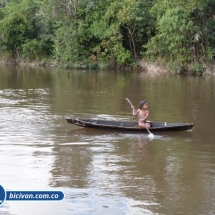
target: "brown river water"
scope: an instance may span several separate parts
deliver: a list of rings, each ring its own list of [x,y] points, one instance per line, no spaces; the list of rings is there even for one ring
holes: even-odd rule
[[[171,75],[164,74],[154,75],[143,73],[108,71],[59,71],[48,69],[21,69],[0,67],[0,76],[0,184],[7,190],[59,190],[64,192],[65,198],[61,201],[54,202],[48,201],[5,201],[0,207],[0,214],[13,215],[45,215],[49,214],[58,215],[107,215],[137,215],[141,214],[172,215],[215,214],[215,77],[198,77]],[[191,122],[196,124],[191,131],[165,132],[154,133],[154,139],[149,139],[147,133],[123,132],[82,128],[66,123],[66,117],[77,118],[87,118],[136,121],[138,119],[131,115],[131,109],[124,97],[128,97],[137,108],[140,100],[148,100],[150,115],[149,120],[161,122]]]

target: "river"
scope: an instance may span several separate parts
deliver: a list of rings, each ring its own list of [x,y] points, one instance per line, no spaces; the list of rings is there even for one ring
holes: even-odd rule
[[[184,76],[164,74],[157,75],[127,71],[94,71],[76,70],[72,71],[48,69],[15,68],[1,67],[0,78],[0,164],[1,168],[0,183],[6,190],[50,190],[59,190],[64,192],[65,198],[60,202],[44,201],[5,201],[0,207],[0,214],[13,215],[45,215],[49,214],[60,215],[93,215],[108,214],[113,215],[154,214],[158,215],[187,214],[215,214],[215,121],[215,77]],[[77,118],[88,118],[122,120],[137,121],[132,115],[130,106],[125,99],[127,96],[137,109],[140,100],[148,100],[150,115],[148,120],[164,122],[191,122],[196,124],[191,131],[166,132],[154,133],[154,139],[148,139],[148,133],[121,132],[91,129],[77,127],[66,122],[66,117]]]

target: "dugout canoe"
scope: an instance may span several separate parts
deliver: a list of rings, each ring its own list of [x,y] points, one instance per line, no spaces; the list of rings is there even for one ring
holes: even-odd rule
[[[88,119],[80,119],[66,118],[66,120],[67,122],[77,126],[90,128],[105,129],[125,130],[138,131],[148,131],[144,128],[141,128],[139,127],[137,122],[121,121],[104,120]],[[194,124],[192,123],[176,123],[156,122],[151,122],[150,120],[151,128],[148,128],[152,131],[178,131],[189,130],[193,128]]]

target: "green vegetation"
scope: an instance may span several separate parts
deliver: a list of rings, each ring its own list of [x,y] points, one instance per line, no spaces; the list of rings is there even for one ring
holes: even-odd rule
[[[141,58],[152,61],[161,61],[169,66],[174,70],[181,70],[184,68],[191,68],[198,73],[203,70],[204,66],[213,62],[215,55],[215,0],[174,0],[170,1],[166,0],[60,0],[0,0],[0,45],[1,57],[8,58],[28,60],[47,60],[52,61],[59,66],[73,68],[91,68],[113,66],[123,66],[134,65],[135,60]]]

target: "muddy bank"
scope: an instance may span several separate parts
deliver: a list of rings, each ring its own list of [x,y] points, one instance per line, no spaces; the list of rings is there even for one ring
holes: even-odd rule
[[[166,66],[156,63],[153,63],[149,62],[139,59],[136,61],[140,69],[145,72],[148,72],[156,74],[165,73],[175,73],[174,71],[170,69]]]
[[[178,73],[179,74],[198,75],[215,75],[215,62],[208,65],[202,65],[199,70],[196,70],[190,66],[184,67],[180,66],[177,68],[171,69],[169,65],[168,64],[164,64],[160,62],[150,62],[146,60],[137,59],[136,62],[141,70],[145,72],[153,73],[154,74],[167,73],[174,74]]]

